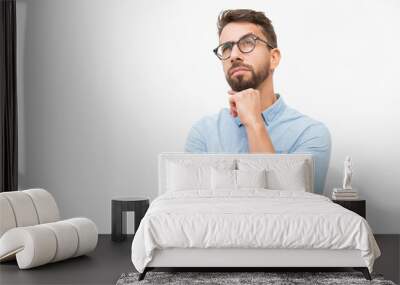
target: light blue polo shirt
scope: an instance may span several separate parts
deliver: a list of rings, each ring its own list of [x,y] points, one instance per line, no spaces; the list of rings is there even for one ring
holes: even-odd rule
[[[312,153],[315,165],[314,182],[314,193],[323,194],[324,187],[331,154],[331,136],[329,130],[323,123],[309,117],[286,105],[281,95],[276,93],[277,100],[261,113],[270,138],[277,153]],[[247,135],[245,127],[240,121],[239,116],[235,117],[231,116],[228,108],[222,108],[217,114],[205,116],[194,123],[188,134],[184,148],[184,152],[197,153],[249,153],[249,149]]]

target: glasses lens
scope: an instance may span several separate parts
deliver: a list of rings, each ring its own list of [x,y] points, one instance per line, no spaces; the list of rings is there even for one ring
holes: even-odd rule
[[[230,43],[225,43],[218,48],[217,53],[220,58],[223,59],[229,58],[230,55],[232,50],[232,44]]]
[[[245,53],[250,52],[253,50],[256,44],[256,43],[255,39],[251,36],[247,36],[249,37],[242,38],[238,43],[239,48],[241,51]]]

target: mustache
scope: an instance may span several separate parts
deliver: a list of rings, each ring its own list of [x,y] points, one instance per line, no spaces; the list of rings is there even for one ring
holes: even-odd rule
[[[231,67],[228,72],[230,76],[232,74],[232,70],[236,68],[239,68],[240,67],[245,69],[252,70],[252,67],[250,65],[239,63],[234,63]]]

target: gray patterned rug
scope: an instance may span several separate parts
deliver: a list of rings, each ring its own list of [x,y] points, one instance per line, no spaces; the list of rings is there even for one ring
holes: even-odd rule
[[[363,284],[396,285],[394,282],[384,279],[381,274],[371,274],[372,280],[370,281],[365,279],[361,272],[165,272],[149,271],[143,280],[138,281],[139,273],[123,273],[115,285],[153,284],[161,285],[166,284],[178,285],[191,284],[211,284],[215,285],[220,284],[226,285],[237,284],[266,284],[271,285],[314,284],[344,285],[347,284]]]

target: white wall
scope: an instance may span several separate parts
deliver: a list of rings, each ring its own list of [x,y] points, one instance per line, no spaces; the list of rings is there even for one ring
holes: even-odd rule
[[[375,233],[400,233],[400,178],[399,121],[400,87],[398,83],[400,19],[400,2],[396,1],[270,1],[205,1],[105,0],[17,0],[18,36],[20,155],[20,188],[43,187],[54,193],[64,217],[87,216],[95,221],[101,233],[110,233],[110,201],[113,196],[148,196],[155,199],[157,191],[157,154],[164,151],[182,151],[189,127],[203,115],[215,113],[222,107],[227,107],[227,86],[220,64],[211,51],[217,44],[216,20],[220,10],[228,8],[250,8],[264,11],[274,23],[283,57],[275,76],[276,91],[281,93],[289,105],[325,123],[330,128],[333,142],[332,156],[325,192],[328,196],[331,188],[341,184],[344,157],[348,154],[353,157],[355,170],[353,184],[367,200],[367,218]]]

